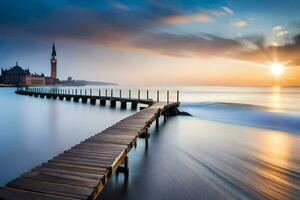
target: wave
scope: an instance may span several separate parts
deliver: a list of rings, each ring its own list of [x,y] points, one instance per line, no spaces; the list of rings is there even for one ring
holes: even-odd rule
[[[184,111],[189,112],[192,116],[204,119],[236,124],[257,127],[262,128],[266,128],[276,130],[283,131],[296,134],[300,134],[300,114],[290,111],[275,111],[271,108],[267,107],[249,104],[232,103],[218,102],[202,102],[200,103],[184,103],[179,107]]]

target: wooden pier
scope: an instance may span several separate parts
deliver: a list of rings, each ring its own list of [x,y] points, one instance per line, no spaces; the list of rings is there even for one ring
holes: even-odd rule
[[[78,101],[80,98],[84,104],[88,98],[91,103],[95,103],[93,99],[101,101],[119,101],[122,108],[122,102],[130,102],[134,108],[140,103],[149,105],[149,106],[130,116],[120,121],[114,125],[76,145],[53,158],[46,163],[41,164],[30,171],[23,174],[21,176],[10,182],[4,188],[0,188],[0,199],[15,200],[46,200],[95,199],[100,195],[112,173],[117,172],[123,172],[128,175],[128,154],[133,147],[136,147],[138,137],[145,138],[146,143],[149,136],[148,129],[153,122],[156,122],[156,127],[159,127],[159,118],[163,115],[166,117],[173,114],[176,114],[179,103],[177,97],[177,102],[155,102],[151,99],[131,98],[118,98],[106,97],[89,95],[52,93],[35,90],[18,90],[16,93],[18,94],[51,98],[57,98]]]

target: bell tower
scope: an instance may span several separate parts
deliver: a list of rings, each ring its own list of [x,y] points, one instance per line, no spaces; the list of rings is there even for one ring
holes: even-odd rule
[[[52,81],[55,81],[57,78],[57,65],[56,52],[55,45],[53,41],[52,52],[50,61],[51,65],[51,77]]]

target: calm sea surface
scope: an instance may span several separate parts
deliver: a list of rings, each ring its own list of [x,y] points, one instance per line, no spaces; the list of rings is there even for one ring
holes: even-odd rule
[[[112,176],[100,199],[159,199],[291,199],[300,199],[300,88],[236,87],[180,87],[180,97],[181,103],[180,110],[188,112],[193,116],[184,116],[170,117],[166,124],[162,122],[159,130],[151,129],[151,136],[147,149],[144,140],[140,139],[137,148],[132,150],[129,156],[130,173],[127,181],[122,174]],[[124,111],[101,106],[54,100],[14,95],[13,89],[0,89],[0,184],[4,185],[8,181],[44,161],[127,116],[134,113],[130,110]],[[166,89],[171,91],[171,101],[176,99],[176,88],[160,88],[160,100],[166,100]],[[150,98],[156,99],[156,88],[150,88]],[[123,87],[122,95],[127,95],[128,88]],[[119,91],[114,87],[114,96],[119,96]],[[93,94],[97,93],[99,88],[92,87]],[[133,90],[132,96],[137,95],[137,91]],[[146,92],[142,90],[140,95],[145,96]]]

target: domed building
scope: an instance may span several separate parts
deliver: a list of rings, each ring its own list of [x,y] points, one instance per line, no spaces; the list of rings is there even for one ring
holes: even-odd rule
[[[31,74],[29,70],[30,69],[24,69],[18,65],[18,61],[15,66],[14,66],[9,69],[3,70],[5,69],[1,69],[1,75],[2,73],[1,81],[3,84],[10,85],[19,85],[17,86],[24,85],[45,85],[45,78],[44,74],[39,75],[37,74]]]
[[[53,43],[52,47],[52,51],[50,60],[51,70],[51,76],[47,77],[43,74],[31,74],[29,70],[30,69],[24,69],[18,65],[18,61],[15,66],[14,66],[9,69],[1,69],[0,84],[16,86],[22,86],[43,85],[53,85],[61,83],[57,77],[57,62],[55,44]]]

